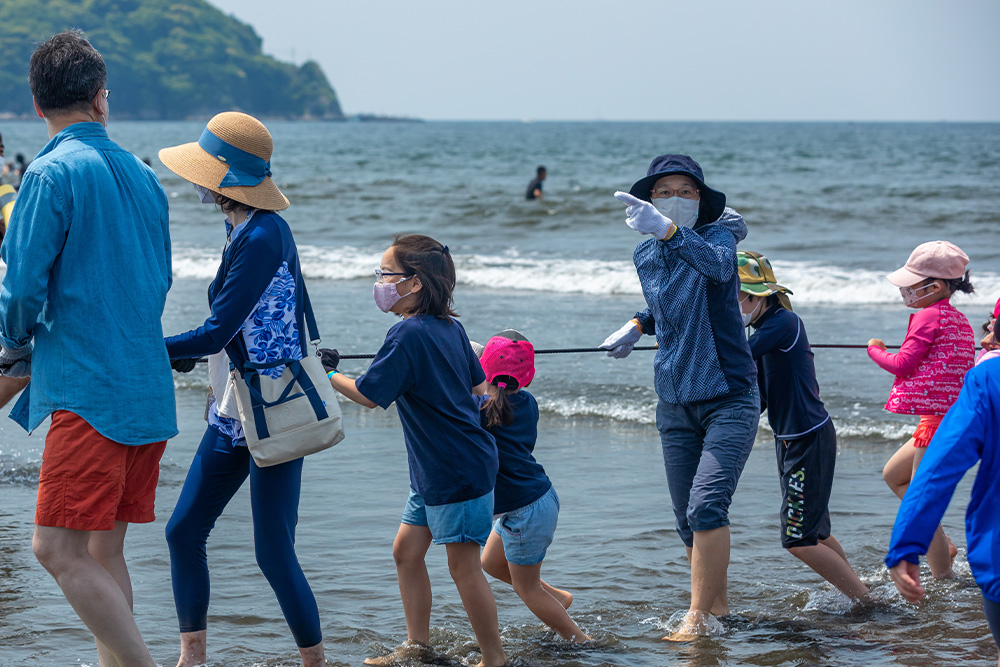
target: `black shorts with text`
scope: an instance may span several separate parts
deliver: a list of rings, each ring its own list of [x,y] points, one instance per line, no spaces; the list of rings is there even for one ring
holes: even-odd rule
[[[787,548],[816,545],[818,541],[827,539],[832,532],[828,507],[832,487],[837,449],[836,432],[831,419],[825,425],[803,437],[792,440],[776,440],[776,455],[782,492],[782,503],[780,517],[782,547]]]

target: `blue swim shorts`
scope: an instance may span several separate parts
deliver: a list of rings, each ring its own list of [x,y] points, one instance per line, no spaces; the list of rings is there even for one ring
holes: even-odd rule
[[[531,566],[543,561],[548,547],[552,542],[557,523],[560,504],[553,486],[544,495],[529,505],[498,515],[493,525],[493,529],[502,539],[507,561],[515,565],[524,566]]]
[[[481,497],[461,502],[430,506],[425,505],[422,496],[411,489],[402,517],[401,522],[408,525],[427,526],[430,530],[434,544],[442,544],[464,542],[474,542],[484,547],[490,534],[494,496],[493,490]]]

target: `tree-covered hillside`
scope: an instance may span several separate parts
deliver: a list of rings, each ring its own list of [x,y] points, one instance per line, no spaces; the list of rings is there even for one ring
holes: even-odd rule
[[[106,60],[113,113],[118,118],[171,119],[208,116],[223,110],[237,109],[259,116],[333,118],[343,118],[337,97],[318,64],[310,60],[299,67],[262,54],[262,41],[252,27],[224,14],[204,0],[1,0],[0,11],[0,113],[34,114],[27,81],[28,63],[35,44],[60,31],[80,27]]]

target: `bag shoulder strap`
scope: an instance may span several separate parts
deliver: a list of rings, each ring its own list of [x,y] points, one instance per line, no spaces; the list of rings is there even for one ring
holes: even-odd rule
[[[308,292],[304,276],[302,276],[303,308],[309,336],[309,342],[318,345],[321,340]],[[309,356],[304,348],[303,353],[303,357]]]

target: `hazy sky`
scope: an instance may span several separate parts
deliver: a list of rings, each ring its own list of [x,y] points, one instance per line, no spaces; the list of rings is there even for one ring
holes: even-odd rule
[[[317,59],[336,89],[346,113],[372,112],[434,119],[781,120],[1000,120],[1000,0],[618,0],[502,0],[498,2],[455,0],[209,0],[223,10],[254,26],[264,40],[264,51],[283,60]]]

